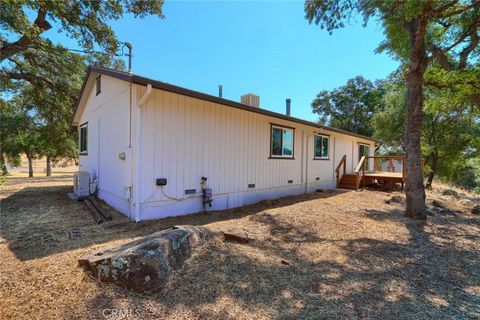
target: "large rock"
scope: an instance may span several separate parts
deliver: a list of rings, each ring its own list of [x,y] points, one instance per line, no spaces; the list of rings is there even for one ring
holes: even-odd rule
[[[193,249],[202,245],[213,238],[213,233],[204,227],[186,226],[180,226],[152,234],[122,245],[105,249],[79,259],[79,264],[92,273],[99,281],[112,282],[124,287],[140,292],[156,291],[161,289],[170,272],[181,268],[187,259],[191,256]]]

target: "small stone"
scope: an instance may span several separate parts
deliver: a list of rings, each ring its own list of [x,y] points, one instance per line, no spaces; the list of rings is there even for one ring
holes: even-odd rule
[[[432,200],[431,203],[432,206],[439,208],[443,208],[445,207],[444,204],[437,200]]]
[[[248,233],[243,230],[239,229],[234,229],[224,232],[224,241],[236,242],[239,243],[244,244],[248,244],[250,240],[249,237]]]
[[[447,196],[452,196],[457,197],[459,196],[458,192],[450,188],[449,189],[445,189],[442,193],[442,195]]]
[[[288,261],[282,260],[281,259],[281,264],[289,266],[291,265]]]
[[[463,199],[457,202],[457,203],[462,205],[471,206],[469,205],[474,205],[474,202],[468,199]]]
[[[452,196],[445,195],[441,196],[438,198],[444,201],[449,201],[453,200],[453,197]]]
[[[476,215],[480,215],[480,205],[476,205],[472,208],[471,213]]]
[[[401,196],[400,196],[396,195],[398,196],[394,196],[388,201],[396,203],[401,203],[401,204],[405,203],[405,198]]]

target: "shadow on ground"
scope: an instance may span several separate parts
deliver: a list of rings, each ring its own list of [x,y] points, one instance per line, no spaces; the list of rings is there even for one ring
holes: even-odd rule
[[[427,222],[412,221],[404,217],[401,206],[385,206],[376,192],[353,193],[349,199],[361,204],[351,203],[339,210],[337,205],[329,204],[340,193],[320,193],[281,199],[273,207],[261,204],[230,210],[213,212],[206,216],[200,214],[135,223],[115,212],[113,221],[97,227],[83,204],[68,200],[66,193],[71,191],[71,186],[57,187],[27,187],[2,200],[1,235],[15,256],[24,261],[106,242],[140,236],[181,224],[203,225],[216,222],[239,221],[238,226],[246,229],[255,237],[250,245],[223,242],[220,237],[197,250],[182,270],[173,273],[165,287],[159,293],[144,295],[134,293],[111,284],[100,284],[87,277],[81,281],[91,281],[98,290],[95,296],[90,296],[82,302],[90,318],[104,319],[102,312],[107,309],[133,310],[142,319],[181,318],[212,319],[245,318],[295,319],[480,319],[480,219],[466,215],[429,217]],[[65,230],[78,228],[85,238],[71,241]],[[85,310],[67,310],[64,317],[73,319],[85,316]],[[51,233],[54,240],[40,238],[46,233]],[[376,226],[377,230],[368,229],[369,225]],[[326,201],[310,201],[322,198]]]
[[[8,242],[9,247],[19,260],[29,260],[96,244],[146,235],[178,225],[186,224],[193,225],[202,225],[220,221],[236,219],[255,214],[267,208],[288,206],[298,202],[331,197],[342,193],[342,191],[318,193],[295,197],[288,197],[272,201],[273,205],[266,205],[261,203],[228,210],[212,211],[205,215],[200,213],[154,220],[143,221],[138,224],[104,203],[104,209],[112,214],[113,220],[107,221],[100,225],[95,224],[86,206],[81,202],[73,201],[68,198],[67,194],[72,191],[72,186],[39,186],[37,187],[27,187],[13,193],[2,200],[0,205],[1,213],[0,220],[2,241]],[[69,232],[76,229],[75,233],[82,236],[72,239]]]
[[[166,318],[179,316],[184,309],[194,313],[195,317],[222,319],[253,315],[260,312],[268,318],[285,319],[478,319],[480,312],[479,280],[480,262],[478,251],[468,250],[468,246],[478,242],[479,219],[457,218],[434,221],[435,227],[427,229],[425,223],[411,221],[403,217],[399,210],[370,212],[368,219],[384,221],[389,220],[398,221],[408,228],[410,238],[407,243],[377,240],[364,237],[347,240],[340,238],[326,239],[310,228],[301,229],[287,221],[279,220],[274,215],[260,213],[249,218],[268,230],[268,237],[253,242],[245,248],[240,245],[216,241],[197,254],[184,270],[173,276],[166,288],[156,295],[144,295],[134,307],[145,316]],[[328,252],[333,244],[338,252],[338,259],[330,257],[325,260],[321,258],[322,246]],[[310,256],[302,249],[318,244],[318,257]],[[462,231],[462,225],[474,226],[475,233]],[[455,242],[472,240],[464,249]],[[93,310],[99,308],[95,301],[98,297],[89,302]],[[448,224],[450,232],[441,229],[443,224]]]
[[[248,218],[262,230],[263,238],[259,235],[251,245],[226,243],[217,240],[200,250],[182,271],[173,275],[168,284],[158,295],[142,295],[132,307],[146,318],[172,318],[182,314],[190,314],[197,318],[219,319],[262,316],[266,318],[285,319],[478,319],[480,315],[480,258],[478,254],[479,219],[472,217],[436,217],[425,223],[406,219],[400,209],[385,211],[370,211],[366,213],[367,221],[397,222],[408,229],[408,241],[403,243],[362,237],[347,239],[340,234],[336,237],[322,237],[315,226],[299,228],[296,224],[273,214],[261,212]],[[91,310],[102,310],[108,303],[97,305],[100,296],[88,302]],[[111,287],[117,296],[126,292],[122,289]]]

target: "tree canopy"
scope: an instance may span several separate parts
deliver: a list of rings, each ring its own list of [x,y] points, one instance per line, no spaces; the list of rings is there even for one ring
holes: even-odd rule
[[[163,19],[162,9],[163,0],[109,0],[91,1],[87,0],[51,1],[6,0],[0,2],[0,62],[2,117],[2,164],[6,155],[11,158],[24,151],[29,156],[47,155],[47,172],[49,172],[49,161],[64,157],[76,157],[76,132],[71,125],[73,114],[73,105],[78,96],[87,63],[124,69],[124,62],[117,58],[120,42],[109,23],[123,17],[126,13],[141,18],[153,14]],[[52,28],[72,39],[76,40],[79,48],[66,48],[51,41],[46,32]],[[21,147],[28,137],[33,149],[29,151]],[[23,132],[18,131],[21,127],[14,125],[20,121],[28,125]],[[84,53],[81,55],[71,51],[73,49]],[[21,141],[16,138],[21,136],[25,138]],[[31,135],[20,133],[30,131]]]
[[[155,0],[129,0],[119,1],[113,0],[91,1],[85,0],[63,1],[30,1],[26,0],[16,1],[0,1],[1,18],[0,22],[1,30],[0,62],[9,62],[3,64],[0,70],[2,78],[27,81],[35,85],[41,83],[48,85],[69,95],[69,86],[62,82],[47,76],[44,69],[55,69],[58,64],[67,65],[69,61],[64,59],[64,50],[44,36],[45,32],[58,25],[58,32],[78,41],[80,49],[90,54],[86,57],[92,61],[98,61],[102,64],[106,64],[117,54],[119,47],[119,41],[115,33],[109,25],[110,21],[120,19],[124,14],[129,13],[141,18],[147,15],[156,15],[163,18],[162,9],[163,1]]]
[[[423,119],[425,73],[429,63],[436,63],[447,71],[468,69],[478,56],[480,13],[480,2],[475,0],[468,1],[452,0],[413,0],[399,1],[377,0],[307,0],[305,4],[305,13],[308,20],[331,32],[336,29],[344,27],[346,21],[359,12],[363,16],[365,24],[372,18],[377,19],[383,27],[385,39],[378,47],[378,51],[385,50],[404,63],[406,67],[405,77],[406,81],[406,133],[405,138],[406,160],[406,214],[413,219],[426,219],[425,195],[421,165],[421,131]]]
[[[371,121],[373,115],[376,109],[381,109],[382,87],[378,84],[374,84],[370,81],[365,79],[360,75],[352,79],[349,79],[345,85],[330,91],[321,91],[312,102],[312,112],[320,115],[320,122],[337,128],[364,135],[372,136],[373,132]]]

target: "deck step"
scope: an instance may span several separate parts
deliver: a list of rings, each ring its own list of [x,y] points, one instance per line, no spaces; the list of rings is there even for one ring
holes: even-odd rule
[[[346,174],[340,179],[338,187],[340,188],[349,189],[358,189],[361,181],[361,177],[356,175],[357,174]]]

